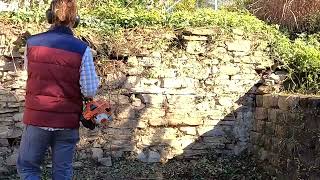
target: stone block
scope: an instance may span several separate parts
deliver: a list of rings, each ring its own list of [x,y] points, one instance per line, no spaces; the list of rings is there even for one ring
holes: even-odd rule
[[[293,133],[293,129],[291,128],[286,127],[284,126],[276,125],[275,132],[276,137],[283,139],[289,138],[291,137]]]
[[[210,143],[222,144],[229,143],[231,142],[225,137],[205,137],[207,136],[203,137],[203,142],[207,144],[207,143],[211,144]]]
[[[279,166],[279,155],[276,153],[272,153],[271,152],[269,161],[271,165],[275,167]]]
[[[203,101],[199,103],[196,104],[195,107],[198,112],[202,112],[200,113],[210,111],[215,107],[215,103],[214,100],[210,101],[204,100],[206,101]],[[194,108],[193,106],[189,106],[194,110],[193,108]]]
[[[17,113],[13,116],[13,120],[16,122],[21,122],[23,118],[23,113]]]
[[[92,158],[97,160],[102,158],[103,156],[103,150],[100,148],[91,148],[92,156]]]
[[[109,129],[110,128],[136,128],[138,124],[139,123],[137,119],[124,119],[116,118],[118,119],[115,119],[111,122],[108,124]]]
[[[155,108],[146,108],[146,109],[139,113],[139,119],[148,119],[152,118],[152,120],[157,120],[159,117],[159,119],[165,116],[166,112],[165,114],[165,109]]]
[[[226,135],[226,131],[223,130],[223,129],[215,127],[216,126],[199,126],[198,128],[197,126],[197,131],[199,136],[206,137],[222,137]]]
[[[165,96],[161,95],[149,94],[141,94],[142,98],[141,98],[143,103],[145,103],[145,104],[157,107],[161,107],[163,104],[165,100]]]
[[[261,150],[257,153],[259,153],[259,157],[261,161],[263,161],[269,159],[269,155],[270,156],[268,151],[267,151],[264,149],[259,149]]]
[[[152,134],[156,136],[159,136],[159,138],[166,139],[174,139],[176,138],[178,133],[178,129],[174,128],[158,128],[158,130],[157,128],[155,132],[154,130]]]
[[[205,126],[215,126],[222,123],[222,120],[208,119],[204,119],[203,124]],[[233,122],[235,121],[230,121]]]
[[[277,115],[278,109],[268,109],[268,120],[274,123],[278,122],[277,121]]]
[[[123,87],[127,89],[138,88],[142,86],[141,83],[141,78],[136,76],[129,76],[124,83]]]
[[[182,108],[180,107],[192,106],[194,105],[196,100],[196,96],[194,95],[167,95],[167,100],[169,105],[175,105],[177,107]]]
[[[2,116],[4,117],[0,117],[0,122],[13,122],[13,120],[12,116]],[[5,113],[4,115],[6,115]]]
[[[263,107],[266,108],[276,108],[278,105],[278,96],[276,95],[267,94],[263,95]]]
[[[128,96],[123,95],[119,94],[120,95],[111,95],[110,99],[112,104],[112,102],[118,105],[126,105],[126,106],[130,105],[130,101]],[[107,99],[109,99],[108,97]]]
[[[214,35],[218,33],[219,31],[218,29],[210,28],[211,29],[205,28],[187,28],[183,30],[183,33],[187,35],[193,35],[208,36]]]
[[[16,164],[18,156],[18,152],[16,150],[13,154],[8,157],[7,157],[6,161],[6,165],[9,166],[16,166]]]
[[[149,125],[152,126],[156,127],[159,126],[165,126],[169,125],[169,121],[166,119],[162,117],[150,117],[148,123],[149,121]]]
[[[1,126],[0,129],[0,138],[8,138],[12,133],[12,131],[9,126]]]
[[[164,67],[158,67],[156,68],[152,68],[147,71],[154,77],[161,78],[173,78],[177,77],[177,69],[170,68]]]
[[[207,59],[203,60],[203,64],[204,63],[207,65],[218,65],[219,64],[219,60],[217,59],[213,59],[215,58],[211,59]],[[211,73],[214,74],[216,73],[218,69],[217,70],[216,66],[212,66],[214,67],[211,67]],[[215,69],[212,69],[213,68]]]
[[[142,151],[138,153],[137,159],[143,162],[148,163],[153,163],[160,162],[161,157],[159,153],[155,151],[142,152]]]
[[[0,121],[0,126],[6,126],[10,127],[14,125],[14,122],[12,121]]]
[[[128,141],[122,141],[116,142],[118,141],[114,141],[111,143],[117,143],[115,144],[111,144],[110,147],[111,151],[124,151],[128,152],[133,150],[134,146],[134,144]],[[126,143],[127,142],[129,143]]]
[[[283,125],[288,124],[289,120],[288,122],[288,115],[287,111],[282,110],[278,109],[277,108],[276,120],[276,124]]]
[[[261,87],[260,85],[256,91],[256,94],[261,94],[261,95],[265,94],[269,94],[273,92],[274,91],[272,87],[272,86],[265,85],[261,85]]]
[[[141,66],[137,66],[139,67],[134,67],[128,68],[128,75],[131,76],[137,76],[142,74],[144,70],[145,69]]]
[[[268,116],[268,112],[266,108],[257,107],[255,111],[255,119],[260,120],[267,120]]]
[[[24,105],[24,103],[20,102],[8,102],[7,105],[8,108],[14,108],[23,107]]]
[[[7,167],[1,166],[0,167],[0,175],[3,174],[9,174],[10,172]]]
[[[279,95],[278,104],[279,108],[282,110],[292,110],[297,108],[299,104],[299,96],[293,96],[283,95]]]
[[[184,148],[186,150],[203,150],[207,149],[207,144],[201,141],[197,141]]]
[[[107,129],[103,129],[103,132],[107,134],[105,135],[114,136],[131,136],[133,135],[133,131],[132,129],[124,128],[119,129],[113,128],[109,128]]]
[[[206,51],[206,42],[200,41],[189,41],[187,42],[186,43],[186,52],[190,54],[198,54],[205,53]]]
[[[231,64],[227,65],[220,66],[220,72],[223,74],[225,74],[229,76],[231,75],[235,75],[239,73],[240,71],[240,67],[235,65],[229,65]]]
[[[115,71],[117,72],[108,73],[110,74],[106,74],[103,76],[103,80],[105,81],[104,85],[105,84],[107,88],[114,89],[120,88],[123,85],[130,85],[127,83],[131,82],[129,81],[127,81],[127,77],[126,74],[120,71]],[[137,83],[135,81],[131,81],[133,83]],[[137,77],[135,76],[129,76],[132,77]],[[131,87],[126,87],[129,88]]]
[[[226,115],[225,116],[224,109],[225,111],[224,107],[220,109],[217,107],[222,107],[223,106],[218,106],[217,104],[217,106],[216,105],[217,109],[213,109],[210,111],[208,111],[204,114],[206,114],[208,118],[213,119],[224,119]]]
[[[132,56],[128,57],[128,58],[127,62],[129,66],[134,67],[139,65],[139,62],[136,56]]]
[[[5,155],[6,155],[10,152],[12,151],[7,147],[1,147],[0,145],[0,156]]]
[[[266,122],[265,131],[266,134],[271,136],[274,135],[274,131],[276,131],[274,129],[273,122]]]
[[[156,87],[160,86],[160,80],[158,79],[145,78],[141,78],[140,82],[142,86],[146,86],[148,87],[152,86],[150,87],[155,87],[156,85]]]
[[[12,113],[19,112],[19,108],[7,108],[3,109],[0,109],[0,114]]]
[[[259,140],[260,142],[261,134],[257,132],[250,132],[250,139],[251,143],[255,145],[258,144]]]
[[[275,137],[273,137],[272,140],[272,144],[271,151],[277,153],[279,153],[281,140],[279,138]]]
[[[232,120],[231,121],[228,117],[228,119],[224,119],[219,122],[218,125],[227,126],[233,126],[237,125],[237,123],[236,119]]]
[[[4,109],[7,108],[7,102],[1,102],[0,100],[0,109]]]
[[[227,97],[220,97],[219,100],[218,99],[220,105],[223,106],[228,107],[232,107],[234,103],[233,100],[233,98]]]
[[[0,139],[0,147],[8,147],[9,145],[9,143],[7,139]]]
[[[161,65],[161,58],[149,57],[143,57],[143,58],[139,60],[139,64],[143,66],[144,67],[157,67]]]
[[[142,101],[142,99],[136,98],[133,94],[130,98],[132,102],[131,101],[132,106],[135,106],[133,107],[139,111],[145,108],[146,106]]]
[[[83,168],[84,164],[81,162],[78,161],[73,163],[73,168],[78,169],[79,169]]]
[[[128,106],[122,106],[117,109],[115,115],[116,113],[116,117],[120,119],[135,119],[136,117],[136,111],[133,106],[132,108],[130,105]]]
[[[258,107],[262,107],[263,105],[263,95],[256,95],[256,106]]]
[[[194,116],[194,114],[183,114],[171,113],[167,113],[165,119],[167,120],[169,125],[177,126],[178,125],[187,125],[194,126],[201,125],[203,124],[203,120],[202,117],[198,116]]]
[[[196,91],[196,89],[192,88],[179,88],[181,89],[177,88],[179,89],[164,89],[161,93],[168,95],[187,95],[194,94],[198,93]]]
[[[181,127],[178,129],[188,135],[196,135],[197,132],[195,127]]]
[[[193,88],[197,87],[198,81],[198,80],[190,78],[183,78],[179,77],[181,78],[164,78],[161,85],[162,88],[176,88],[174,89],[183,88]]]
[[[188,135],[184,135],[186,136],[183,136],[179,138],[177,138],[177,140],[181,147],[180,146],[181,150],[184,149],[189,148],[187,147],[194,145],[192,144],[196,143],[196,137],[194,136]],[[175,147],[173,148],[177,149],[180,147]]]
[[[184,150],[183,157],[186,158],[192,158],[206,155],[207,153],[208,155],[208,151],[206,150]]]
[[[107,167],[111,167],[112,165],[112,160],[110,156],[105,158],[101,158],[97,161],[102,165]]]
[[[265,128],[266,124],[266,122],[261,120],[256,120],[256,131],[262,133],[264,133]]]
[[[247,40],[236,40],[232,42],[226,42],[226,44],[228,51],[243,52],[249,52],[251,48],[251,41]]]

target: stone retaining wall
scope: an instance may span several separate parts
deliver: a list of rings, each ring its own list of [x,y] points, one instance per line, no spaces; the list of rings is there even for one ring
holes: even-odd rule
[[[289,95],[277,95],[266,94],[256,96],[256,102],[255,119],[253,129],[251,133],[252,151],[261,161],[265,163],[277,174],[279,179],[319,179],[320,155],[319,131],[320,125],[320,97]]]
[[[158,49],[150,49],[145,53],[123,55],[123,59],[107,59],[96,62],[99,74],[102,78],[99,96],[108,99],[112,102],[115,119],[107,129],[100,128],[90,131],[81,127],[81,138],[76,156],[77,160],[89,158],[94,158],[103,164],[110,165],[111,158],[124,157],[136,158],[144,162],[164,162],[174,157],[189,158],[194,158],[212,151],[225,154],[239,154],[249,146],[249,136],[254,118],[253,114],[255,93],[274,90],[277,85],[284,76],[280,73],[271,74],[267,80],[263,78],[264,73],[273,65],[273,61],[269,58],[267,43],[259,40],[254,37],[247,37],[242,30],[235,30],[231,33],[225,33],[217,28],[207,29],[198,28],[175,32],[168,32],[159,39],[170,43]],[[22,122],[24,85],[26,78],[26,73],[21,70],[22,64],[21,52],[24,48],[16,49],[14,60],[4,52],[2,57],[3,69],[1,97],[0,122],[0,156],[3,156],[0,165],[13,165],[23,126]],[[18,68],[16,73],[14,67]]]

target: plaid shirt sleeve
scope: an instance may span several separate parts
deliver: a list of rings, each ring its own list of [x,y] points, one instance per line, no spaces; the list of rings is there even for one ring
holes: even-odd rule
[[[82,58],[82,62],[80,70],[80,79],[81,93],[82,93],[84,97],[94,97],[96,94],[98,89],[99,83],[99,77],[97,76],[93,60],[93,58],[90,47],[87,47],[87,48]]]

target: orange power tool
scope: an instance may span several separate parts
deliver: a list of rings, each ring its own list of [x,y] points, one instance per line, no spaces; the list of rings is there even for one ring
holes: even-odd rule
[[[112,121],[111,108],[110,103],[107,101],[102,99],[96,100],[88,99],[90,100],[85,100],[85,104],[83,112],[81,117],[80,120],[84,126],[92,130],[98,125],[106,126],[108,123]]]

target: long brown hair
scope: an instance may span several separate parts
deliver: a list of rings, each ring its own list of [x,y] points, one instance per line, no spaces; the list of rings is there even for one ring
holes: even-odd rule
[[[53,0],[52,5],[52,11],[54,12],[53,23],[56,25],[68,25],[72,26],[74,25],[77,14],[77,7],[76,0]]]

